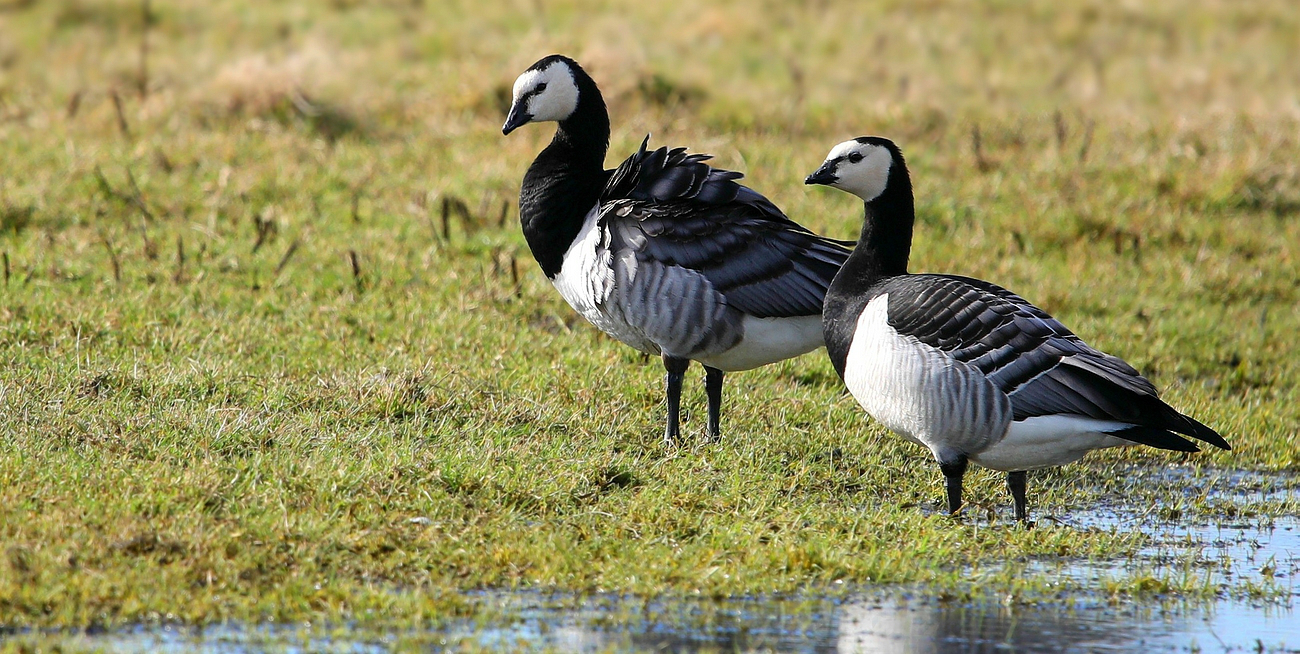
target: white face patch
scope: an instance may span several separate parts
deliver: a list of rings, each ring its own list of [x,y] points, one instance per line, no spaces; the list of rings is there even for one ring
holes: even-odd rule
[[[886,188],[892,163],[892,155],[888,149],[877,145],[860,143],[854,139],[835,146],[827,156],[827,162],[838,160],[835,169],[837,180],[829,185],[854,194],[865,201],[869,201],[879,196]]]
[[[518,106],[521,101],[528,103],[523,108],[532,117],[530,122],[551,121],[559,121],[568,118],[577,108],[579,92],[571,70],[563,61],[555,61],[544,69],[526,71],[516,79],[513,89],[513,104]]]
[[[856,150],[863,145],[854,140],[849,140],[836,145],[827,156],[827,160],[848,156],[851,152]]]

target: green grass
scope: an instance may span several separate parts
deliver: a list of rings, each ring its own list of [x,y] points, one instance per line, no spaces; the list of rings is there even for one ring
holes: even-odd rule
[[[1298,16],[1284,0],[1237,3],[962,3],[719,3],[671,16],[652,3],[152,3],[146,80],[139,67],[142,14],[136,2],[0,2],[0,351],[0,624],[71,626],[150,620],[348,620],[372,624],[446,618],[475,610],[459,589],[519,587],[720,595],[901,582],[925,582],[939,593],[1051,594],[1057,590],[1024,569],[1041,557],[1124,558],[1148,541],[1135,529],[1014,528],[998,474],[968,474],[969,516],[959,523],[936,513],[941,478],[927,454],[885,433],[861,413],[820,353],[728,379],[722,443],[667,449],[660,443],[662,367],[599,334],[567,308],[530,260],[512,209],[521,173],[552,132],[543,125],[500,137],[509,84],[528,63],[555,50],[578,56],[606,90],[614,124],[611,167],[643,138],[714,153],[806,226],[843,239],[856,235],[861,209],[849,196],[800,184],[833,144],[863,133],[891,136],[906,150],[917,187],[919,219],[912,269],[972,274],[1009,286],[1149,375],[1171,403],[1225,433],[1236,449],[1188,458],[1141,449],[1092,455],[1086,464],[1031,476],[1031,512],[1068,515],[1101,500],[1216,515],[1214,498],[1172,498],[1180,484],[1126,485],[1122,470],[1178,464],[1280,471],[1300,469],[1300,171]],[[1201,595],[1205,585],[1176,571],[1153,585],[1143,573],[1096,590],[1115,595]],[[686,433],[703,433],[702,374],[691,371]],[[1252,520],[1295,509],[1290,503],[1262,502]]]

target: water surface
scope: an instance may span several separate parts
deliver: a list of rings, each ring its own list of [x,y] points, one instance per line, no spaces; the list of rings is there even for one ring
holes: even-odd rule
[[[1038,519],[1080,529],[1140,530],[1150,544],[1132,557],[1096,561],[1056,557],[1005,564],[1026,566],[1027,573],[1075,590],[1046,603],[940,601],[923,588],[863,587],[858,592],[722,599],[559,594],[534,591],[483,591],[465,594],[477,617],[428,629],[386,632],[280,624],[232,624],[203,628],[151,625],[93,633],[22,633],[0,636],[0,645],[32,645],[119,652],[358,652],[478,650],[629,651],[946,652],[1300,652],[1300,616],[1294,610],[1300,592],[1300,518],[1287,513],[1300,496],[1295,478],[1228,471],[1213,476],[1171,468],[1139,482],[1162,484],[1172,500],[1147,508],[1128,498]],[[1117,600],[1100,591],[1109,581],[1145,578],[1156,582],[1171,575],[1188,575],[1204,588],[1207,601]],[[972,586],[979,586],[981,569],[968,570]]]
[[[1172,605],[1145,607],[1077,603],[1070,606],[1005,606],[993,603],[949,604],[914,597],[832,600],[801,599],[697,600],[649,600],[621,596],[569,597],[524,593],[494,595],[500,621],[466,621],[443,630],[362,635],[343,630],[323,631],[285,625],[252,627],[229,625],[204,629],[156,627],[69,637],[60,642],[66,647],[99,649],[114,652],[365,652],[471,650],[546,650],[579,652],[736,651],[840,652],[1082,652],[1142,650],[1146,652],[1300,652],[1300,617],[1288,608],[1231,601],[1208,606]]]

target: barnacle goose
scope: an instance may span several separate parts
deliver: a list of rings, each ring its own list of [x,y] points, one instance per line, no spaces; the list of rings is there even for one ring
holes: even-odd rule
[[[839,375],[864,409],[887,428],[931,450],[945,476],[949,512],[956,513],[961,505],[962,477],[969,461],[1006,473],[1017,521],[1026,519],[1025,470],[1063,465],[1081,458],[1088,450],[1138,444],[1189,453],[1199,448],[1180,433],[1227,450],[1231,447],[1217,432],[1163,403],[1153,385],[1126,362],[1092,348],[1050,315],[1011,292],[986,281],[958,276],[907,273],[914,221],[913,191],[903,155],[895,143],[880,137],[862,137],[837,145],[805,183],[829,185],[861,197],[865,203],[864,223],[857,247],[833,281],[826,296],[823,323],[827,351]]]
[[[699,361],[705,368],[709,437],[718,437],[723,372],[746,370],[799,355],[822,346],[821,309],[826,288],[849,253],[843,243],[816,235],[790,220],[768,199],[735,181],[743,175],[708,166],[709,155],[687,153],[684,148],[647,150],[648,135],[639,150],[613,171],[603,168],[611,128],[604,100],[593,80],[573,59],[553,54],[532,65],[515,80],[512,106],[503,128],[504,135],[529,122],[557,121],[555,137],[526,170],[519,195],[522,230],[533,256],[565,300],[594,325],[617,340],[645,353],[661,356],[667,372],[667,442],[678,440],[681,385],[690,360]]]

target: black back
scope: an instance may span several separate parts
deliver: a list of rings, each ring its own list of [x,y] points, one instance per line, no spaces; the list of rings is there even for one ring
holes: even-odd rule
[[[742,174],[708,166],[709,155],[688,153],[684,148],[647,150],[648,136],[637,152],[615,169],[602,196],[601,226],[609,233],[612,252],[633,251],[639,260],[692,270],[706,277],[713,288],[723,294],[727,304],[747,314],[762,318],[820,315],[827,288],[849,254],[845,243],[821,237],[790,220],[766,197],[736,182]]]

